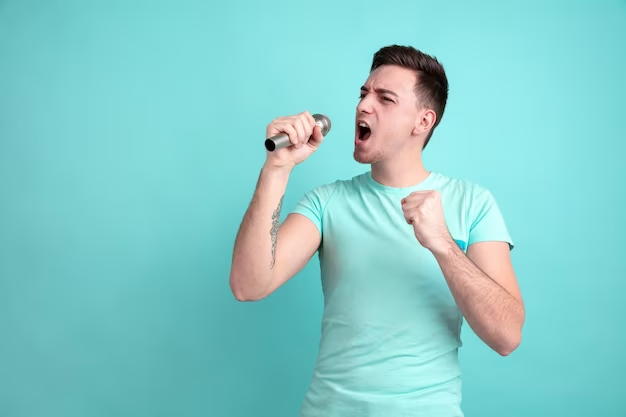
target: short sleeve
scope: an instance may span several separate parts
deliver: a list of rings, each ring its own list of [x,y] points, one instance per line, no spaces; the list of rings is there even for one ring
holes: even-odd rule
[[[303,215],[313,222],[321,235],[323,230],[323,222],[324,212],[328,203],[330,200],[335,189],[335,184],[328,184],[330,185],[319,186],[309,191],[302,197],[291,211],[290,213],[294,213]]]
[[[503,216],[495,199],[491,192],[478,186],[474,193],[470,208],[470,227],[468,245],[479,242],[488,241],[502,241],[507,242],[512,251],[514,244],[506,225]]]

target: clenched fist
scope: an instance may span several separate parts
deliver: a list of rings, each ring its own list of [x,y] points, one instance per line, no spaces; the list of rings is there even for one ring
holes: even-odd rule
[[[440,193],[434,189],[414,192],[401,200],[402,208],[406,222],[413,226],[414,232],[417,239],[422,246],[433,252],[445,250],[450,240],[450,235],[446,225],[442,206]]]

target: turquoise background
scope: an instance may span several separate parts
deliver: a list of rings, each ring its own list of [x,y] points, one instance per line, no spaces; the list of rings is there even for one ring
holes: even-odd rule
[[[486,348],[466,326],[463,333],[464,409],[468,417],[626,416],[624,305],[626,270],[623,253],[625,184],[626,2],[622,0],[588,1],[463,2],[389,1],[318,2],[98,1],[34,1],[0,0],[0,417],[199,416],[296,416],[315,362],[322,305],[317,260],[269,298],[257,303],[237,303],[229,292],[228,277],[233,241],[265,157],[263,143],[266,125],[275,117],[307,110],[328,114],[334,125],[321,150],[293,173],[285,200],[286,211],[311,187],[363,172],[367,168],[352,161],[354,107],[375,50],[391,43],[412,45],[437,56],[446,66],[451,86],[449,106],[424,158],[430,169],[480,182],[495,194],[517,245],[513,258],[527,306],[527,322],[521,347],[505,359]]]

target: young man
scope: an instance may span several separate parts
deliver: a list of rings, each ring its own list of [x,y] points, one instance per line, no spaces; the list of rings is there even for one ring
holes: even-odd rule
[[[289,135],[292,146],[268,153],[251,203],[237,235],[230,278],[231,289],[238,300],[249,301],[266,297],[299,272],[318,251],[325,299],[320,350],[313,378],[302,408],[301,417],[361,417],[418,416],[443,417],[461,416],[461,380],[457,354],[463,317],[484,342],[501,355],[508,355],[519,345],[525,312],[509,252],[514,246],[493,196],[484,187],[427,170],[422,163],[422,152],[443,115],[448,93],[448,81],[439,61],[413,48],[394,45],[380,49],[374,56],[370,74],[361,90],[361,99],[356,109],[354,157],[360,163],[371,165],[371,170],[353,178],[321,186],[309,191],[280,225],[281,203],[291,171],[315,151],[324,139],[309,112],[276,119],[267,128],[267,137],[283,132]]]

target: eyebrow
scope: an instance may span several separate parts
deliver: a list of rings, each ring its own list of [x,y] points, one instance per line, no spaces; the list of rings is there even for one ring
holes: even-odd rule
[[[378,88],[380,89],[373,89],[378,93],[384,93],[392,95],[396,97],[398,97],[398,94],[390,90],[386,89]],[[362,85],[361,89],[362,92],[366,92],[370,90],[367,87],[363,86]]]

